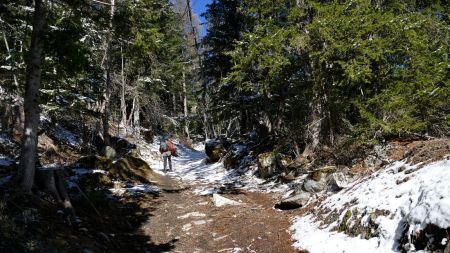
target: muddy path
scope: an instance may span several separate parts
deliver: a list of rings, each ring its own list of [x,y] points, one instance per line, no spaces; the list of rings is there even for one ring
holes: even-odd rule
[[[211,195],[203,196],[195,195],[191,188],[177,192],[163,192],[160,197],[157,206],[153,206],[153,210],[149,219],[141,228],[143,233],[152,239],[154,244],[164,244],[170,242],[172,246],[169,252],[295,252],[289,231],[290,219],[293,215],[288,211],[280,211],[273,208],[275,200],[273,195],[269,193],[238,191],[220,195],[233,200],[238,201],[241,205],[229,205],[218,207],[213,204]],[[149,207],[153,204],[148,202]]]

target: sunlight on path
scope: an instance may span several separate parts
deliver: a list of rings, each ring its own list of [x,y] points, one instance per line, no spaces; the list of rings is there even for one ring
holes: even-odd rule
[[[263,185],[264,181],[254,176],[257,167],[244,168],[231,170],[226,170],[221,162],[209,164],[206,164],[206,154],[202,151],[195,150],[187,148],[175,141],[174,142],[177,148],[178,157],[172,157],[173,171],[167,173],[167,175],[180,179],[195,187],[194,194],[207,195],[219,192],[219,188],[234,189],[259,190],[266,191],[281,190],[283,189],[273,189],[273,183],[269,183]],[[146,143],[139,143],[142,156],[156,172],[163,174],[163,162],[159,150],[159,142],[156,141],[150,144]]]

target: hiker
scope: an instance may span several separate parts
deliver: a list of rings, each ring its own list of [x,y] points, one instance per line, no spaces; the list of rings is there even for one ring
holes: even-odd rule
[[[174,156],[176,151],[171,139],[166,137],[163,137],[161,140],[159,150],[163,157],[164,161],[164,172],[168,171],[167,170],[167,160],[169,163],[169,171],[172,171],[172,166],[171,157],[173,154]]]

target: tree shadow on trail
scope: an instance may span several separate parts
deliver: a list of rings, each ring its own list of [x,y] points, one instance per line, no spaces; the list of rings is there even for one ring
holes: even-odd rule
[[[144,193],[122,197],[113,196],[104,190],[94,190],[92,191],[87,190],[86,194],[95,207],[102,216],[97,215],[90,203],[84,198],[76,197],[73,202],[78,214],[82,220],[78,230],[81,231],[86,231],[87,236],[94,239],[94,243],[85,248],[91,249],[94,252],[166,252],[175,248],[176,239],[160,244],[153,242],[151,237],[145,234],[141,228],[153,215],[152,213],[161,202],[159,194],[155,193]]]

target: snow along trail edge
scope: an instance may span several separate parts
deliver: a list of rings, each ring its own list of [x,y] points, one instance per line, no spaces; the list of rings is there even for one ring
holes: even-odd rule
[[[423,229],[430,223],[444,229],[450,227],[450,185],[447,181],[450,177],[450,161],[447,155],[445,159],[429,164],[408,165],[403,161],[398,161],[371,175],[360,179],[348,188],[328,197],[309,214],[295,219],[291,229],[296,242],[294,246],[298,248],[307,250],[312,253],[327,252],[344,252],[348,253],[369,252],[396,252],[400,250],[398,241],[404,234],[409,235],[416,233]],[[335,230],[349,213],[359,217],[355,221],[360,220],[362,226],[368,226],[370,222],[374,222],[377,226],[376,236],[367,240],[359,237],[351,237]],[[330,224],[323,223],[316,214],[326,212],[322,217],[326,217],[334,212],[338,212],[340,216],[338,220]],[[383,210],[387,215],[379,215],[373,220],[372,214],[378,210]],[[408,252],[417,252],[410,243]]]

